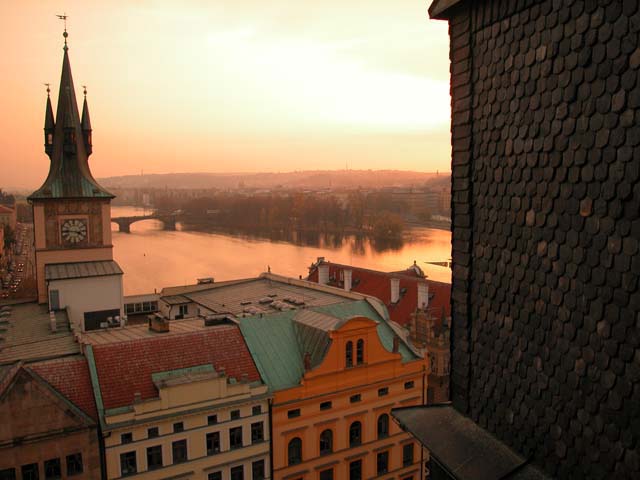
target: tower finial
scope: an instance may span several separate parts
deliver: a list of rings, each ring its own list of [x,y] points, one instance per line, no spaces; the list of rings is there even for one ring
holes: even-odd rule
[[[47,95],[49,98],[50,94],[50,83],[44,83],[44,84],[47,88],[46,89]]]
[[[66,22],[68,17],[65,12],[63,15],[56,15],[58,18],[64,21],[64,30],[63,34],[64,40],[64,48],[65,52],[68,49],[67,44],[67,39],[68,35],[67,30],[67,24]]]
[[[87,87],[86,85],[82,85],[84,97],[86,98],[87,92]]]

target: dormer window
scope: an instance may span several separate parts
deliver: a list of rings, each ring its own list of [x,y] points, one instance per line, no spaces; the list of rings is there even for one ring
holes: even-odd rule
[[[353,343],[352,341],[348,341],[346,345],[346,368],[350,368],[353,367]]]
[[[364,340],[360,338],[357,342],[356,353],[356,364],[361,366],[364,362]]]

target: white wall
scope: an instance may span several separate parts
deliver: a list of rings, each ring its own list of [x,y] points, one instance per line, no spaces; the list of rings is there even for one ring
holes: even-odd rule
[[[67,308],[70,322],[77,328],[83,328],[84,313],[112,309],[119,309],[121,317],[124,313],[123,306],[123,298],[122,275],[105,276],[77,279],[55,280],[49,282],[48,290],[59,290],[60,308]]]

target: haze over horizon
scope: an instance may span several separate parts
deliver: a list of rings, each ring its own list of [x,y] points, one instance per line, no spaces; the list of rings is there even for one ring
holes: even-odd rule
[[[95,177],[179,172],[246,173],[354,169],[393,169],[425,172],[450,171],[448,38],[446,23],[427,21],[427,3],[413,0],[401,10],[387,0],[375,0],[362,5],[346,5],[335,0],[318,5],[302,5],[291,0],[279,0],[268,3],[248,0],[239,5],[213,5],[197,0],[183,2],[155,1],[122,2],[117,9],[92,1],[53,2],[45,8],[34,0],[0,6],[3,19],[0,39],[7,47],[1,61],[4,74],[0,81],[0,100],[6,111],[0,141],[4,148],[0,158],[4,167],[1,187],[36,188],[45,179],[49,162],[43,150],[42,129],[46,96],[44,82],[51,82],[52,101],[56,106],[62,54],[62,24],[54,15],[65,12],[69,15],[69,52],[78,101],[82,101],[82,85],[88,85],[88,99],[94,131],[94,152],[89,162]]]

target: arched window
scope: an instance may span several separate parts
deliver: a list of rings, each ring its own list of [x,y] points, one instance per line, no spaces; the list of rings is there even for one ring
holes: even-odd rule
[[[378,438],[386,438],[389,434],[389,417],[387,414],[383,414],[378,417],[377,428]]]
[[[353,367],[353,343],[352,341],[348,341],[346,345],[346,367],[348,368]]]
[[[299,437],[295,437],[289,442],[288,447],[288,465],[295,465],[301,463],[302,459],[302,442]]]
[[[362,427],[361,422],[355,421],[350,425],[349,434],[349,446],[352,447],[360,445],[362,442]]]
[[[322,432],[320,436],[320,440],[319,444],[320,450],[320,455],[325,455],[331,453],[333,449],[333,435],[332,430],[328,429]]]
[[[364,363],[364,340],[360,338],[357,342],[356,353],[356,365],[360,365]]]

